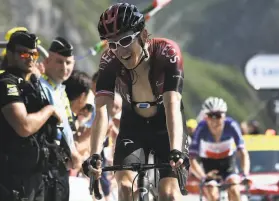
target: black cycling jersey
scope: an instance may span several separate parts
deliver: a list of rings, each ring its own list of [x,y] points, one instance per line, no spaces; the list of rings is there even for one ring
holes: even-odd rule
[[[155,151],[158,161],[165,163],[169,163],[169,157],[170,147],[167,127],[166,122],[166,116],[162,98],[164,92],[171,91],[182,93],[184,76],[183,69],[183,62],[180,49],[176,43],[171,40],[160,38],[150,40],[148,49],[150,56],[150,61],[149,82],[156,100],[155,102],[134,102],[132,98],[132,88],[133,82],[129,72],[110,50],[106,50],[103,54],[100,62],[99,75],[96,86],[96,97],[101,96],[114,96],[115,91],[119,93],[123,99],[122,110],[122,114],[120,122],[120,129],[116,144],[114,159],[114,164],[127,164],[140,162],[145,164],[148,154],[151,150]],[[140,108],[147,108],[154,105],[157,105],[157,112],[153,117],[145,118],[137,114],[133,109],[135,105]],[[182,100],[181,103],[181,111],[183,122],[184,130],[182,148],[182,152],[188,154],[188,145],[185,125],[185,121]],[[170,170],[160,170],[160,177],[175,177],[174,173]]]
[[[149,72],[149,81],[154,95],[157,101],[155,102],[159,105],[162,104],[162,94],[167,91],[175,91],[182,93],[184,75],[183,70],[183,65],[182,56],[178,45],[174,42],[167,39],[157,38],[150,40],[149,48],[148,48],[150,55],[150,64],[151,68]],[[129,72],[110,50],[108,50],[103,53],[100,63],[99,76],[96,87],[96,97],[106,95],[113,96],[115,91],[119,93],[124,101],[123,104],[123,110],[132,109],[131,105],[139,103],[133,101],[131,93],[132,91],[132,80]],[[154,103],[144,102],[150,104],[151,107]]]

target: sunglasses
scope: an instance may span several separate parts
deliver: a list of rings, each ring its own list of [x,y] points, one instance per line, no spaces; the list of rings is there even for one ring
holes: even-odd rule
[[[118,45],[123,46],[121,47],[125,48],[131,45],[131,44],[134,40],[136,37],[140,32],[137,32],[131,35],[126,36],[115,42],[113,41],[108,41],[108,45],[111,50],[116,50]]]
[[[89,104],[86,104],[82,109],[82,110],[86,110],[90,112],[93,110],[93,105]]]
[[[39,52],[18,52],[21,58],[24,59],[29,59],[32,55],[33,60],[37,60],[39,57]]]
[[[224,115],[224,113],[217,112],[215,113],[208,113],[207,116],[212,119],[221,119]]]

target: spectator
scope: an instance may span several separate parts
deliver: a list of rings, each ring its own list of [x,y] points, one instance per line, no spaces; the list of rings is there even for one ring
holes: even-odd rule
[[[85,140],[88,137],[90,141],[90,132],[91,131],[87,130],[86,135],[83,135],[79,134],[81,128],[82,122],[78,122],[78,114],[84,114],[89,112],[88,107],[90,111],[93,106],[93,100],[92,93],[90,89],[92,84],[92,82],[90,78],[87,74],[83,72],[78,70],[74,70],[72,74],[67,81],[64,82],[64,83],[66,87],[66,92],[68,96],[70,102],[70,106],[72,111],[75,118],[75,122],[77,133],[78,134],[74,136],[76,146],[78,150],[82,157],[83,158],[90,152],[88,144],[91,144]],[[85,131],[82,132],[85,134]],[[82,120],[83,118],[80,117]]]
[[[265,135],[270,136],[275,136],[276,135],[276,131],[273,129],[267,129],[265,133]]]
[[[88,100],[89,91],[91,90],[92,82],[89,76],[84,72],[78,70],[74,70],[71,76],[64,83],[66,87],[66,92],[70,101],[70,105],[73,113],[76,118],[77,118],[77,114],[86,106],[87,98]]]
[[[241,122],[240,126],[242,134],[242,135],[249,134],[249,130],[248,123],[246,121],[242,121],[244,122]]]
[[[56,37],[52,42],[49,49],[49,55],[44,61],[44,68],[45,74],[42,75],[40,79],[41,84],[50,103],[56,107],[58,111],[59,110],[63,117],[63,125],[62,123],[63,130],[58,129],[59,136],[58,139],[61,138],[61,142],[58,147],[63,147],[62,151],[64,150],[70,149],[70,156],[72,160],[72,168],[80,169],[81,163],[82,162],[74,143],[73,135],[73,131],[71,125],[73,122],[73,118],[66,92],[65,91],[65,87],[62,83],[69,78],[72,73],[74,66],[75,62],[73,54],[73,46],[65,39],[61,37]],[[60,159],[64,157],[55,157],[57,154],[57,149],[53,149],[50,153],[52,160],[49,161],[50,171],[53,177],[48,179],[56,185],[49,185],[47,194],[45,199],[50,201],[54,200],[69,201],[69,167],[64,166],[65,162]],[[63,143],[65,139],[67,143]],[[40,74],[41,72],[37,73]]]
[[[32,74],[39,56],[37,49],[37,39],[36,35],[26,32],[15,32],[11,37],[7,45],[7,62],[5,67],[6,71],[0,75],[1,103],[0,123],[1,127],[0,142],[0,200],[11,200],[42,201],[44,200],[43,164],[46,164],[47,153],[46,149],[43,149],[46,145],[44,138],[56,131],[56,122],[51,123],[47,120],[53,115],[60,123],[62,119],[56,108],[49,104],[45,98],[41,96],[41,91],[39,87],[37,78]]]
[[[91,125],[95,115],[94,106],[94,99],[95,97],[92,91],[93,90],[90,90],[87,99],[86,104],[79,112],[77,116],[77,120],[79,125],[79,127],[87,128],[91,127]]]
[[[198,124],[196,120],[194,119],[190,119],[186,121],[186,126],[188,137],[189,144],[191,143],[193,136],[193,135]]]
[[[192,138],[193,134],[194,133],[198,123],[197,122],[195,119],[190,119],[186,121],[186,124],[187,130],[189,134],[189,136],[190,134]]]
[[[86,159],[86,157],[90,156],[90,145],[91,133],[91,129],[88,123],[90,120],[91,116],[95,117],[92,115],[94,112],[94,96],[92,91],[90,89],[88,96],[88,98],[86,102],[86,106],[83,108],[81,110],[77,115],[78,127],[79,125],[77,133],[75,136],[75,142],[78,150],[84,159]]]
[[[260,134],[261,134],[260,126],[259,122],[255,120],[252,120],[248,122],[248,128],[249,134],[255,134],[253,135]]]

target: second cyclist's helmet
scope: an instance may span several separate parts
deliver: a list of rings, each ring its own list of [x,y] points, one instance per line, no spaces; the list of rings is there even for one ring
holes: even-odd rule
[[[144,28],[145,24],[145,20],[144,15],[140,12],[136,6],[131,4],[125,3],[118,3],[111,6],[101,14],[100,19],[98,24],[98,28],[100,39],[103,40],[110,38],[125,32],[130,31],[136,32],[140,31]]]
[[[206,99],[202,106],[202,109],[204,113],[219,112],[226,113],[228,108],[227,109],[227,104],[222,98],[214,97],[210,97]]]

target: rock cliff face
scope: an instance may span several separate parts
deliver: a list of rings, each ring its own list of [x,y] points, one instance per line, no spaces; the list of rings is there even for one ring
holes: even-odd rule
[[[31,31],[37,33],[42,39],[44,47],[48,48],[49,42],[57,36],[63,36],[67,38],[75,45],[75,53],[79,56],[84,55],[88,52],[88,48],[92,46],[99,41],[97,36],[96,23],[97,23],[101,12],[106,8],[108,4],[107,0],[97,1],[61,0],[0,0],[1,6],[0,12],[1,12],[0,30],[3,34],[10,28],[14,26],[25,26]],[[91,74],[95,69],[96,71],[98,58],[89,56],[77,62],[77,67],[87,71]]]

